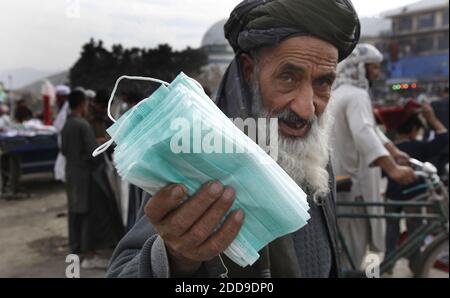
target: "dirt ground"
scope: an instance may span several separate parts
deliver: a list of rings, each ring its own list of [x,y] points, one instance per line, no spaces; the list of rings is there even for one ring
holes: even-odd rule
[[[23,178],[20,191],[28,197],[8,201],[0,198],[0,277],[10,277],[41,278],[45,277],[56,278],[65,278],[66,265],[65,260],[68,253],[66,199],[63,184],[52,181],[51,175],[34,175]],[[406,259],[397,264],[392,277],[413,277],[408,268]],[[102,270],[81,270],[81,278],[103,278],[106,273]],[[107,256],[112,252],[105,252]]]
[[[0,198],[0,277],[48,278],[65,278],[66,260],[68,252],[66,198],[63,185],[53,181],[51,175],[34,175],[23,178],[20,191],[27,197],[8,201]],[[105,273],[103,270],[81,270],[80,277],[103,277]]]

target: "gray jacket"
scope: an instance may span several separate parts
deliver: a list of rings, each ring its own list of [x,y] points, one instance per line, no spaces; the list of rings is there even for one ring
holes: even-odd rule
[[[320,276],[338,277],[339,268],[337,242],[337,227],[335,205],[336,196],[334,175],[330,164],[328,168],[330,178],[330,185],[331,193],[324,199],[321,207],[313,208],[314,214],[311,221],[315,223],[292,234],[293,245],[291,244],[287,250],[283,251],[283,247],[274,245],[275,249],[269,253],[269,270],[274,272],[263,276],[292,276],[284,265],[285,252],[290,252],[287,261],[291,267],[298,268],[293,276],[310,277],[312,271],[320,272]],[[164,243],[141,211],[136,224],[120,243],[113,255],[111,264],[107,276],[112,277],[171,277],[170,268]],[[219,88],[217,102],[218,107],[231,119],[239,118],[246,119],[251,116],[252,106],[251,90],[243,78],[237,57],[230,65]],[[218,257],[209,262],[205,262],[197,273],[195,277],[209,277],[213,278],[220,277],[226,270]],[[276,265],[270,262],[272,255],[279,257]],[[297,267],[295,263],[295,256],[299,262]],[[306,271],[310,272],[302,272],[301,267]],[[316,271],[316,266],[321,268]]]
[[[117,247],[112,257],[107,276],[108,277],[141,278],[167,278],[171,277],[169,262],[164,242],[152,226],[143,212],[143,207],[149,198],[143,202],[136,224],[122,240]],[[323,200],[322,210],[326,221],[332,253],[332,268],[330,277],[339,277],[339,267],[337,239],[337,228],[335,206],[335,197],[336,191],[334,178],[330,179],[330,186],[332,190],[328,198]],[[199,271],[193,277],[217,278],[222,276],[226,271],[218,257],[210,261],[204,263]],[[334,177],[333,173],[331,166],[329,166],[330,177]],[[303,253],[295,246],[296,255]]]

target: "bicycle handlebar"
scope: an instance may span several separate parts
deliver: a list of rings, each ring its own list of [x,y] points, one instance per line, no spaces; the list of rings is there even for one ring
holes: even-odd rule
[[[418,177],[429,178],[435,176],[438,172],[436,167],[432,164],[428,162],[422,162],[415,159],[410,159],[409,161],[411,166],[417,171],[415,172]]]

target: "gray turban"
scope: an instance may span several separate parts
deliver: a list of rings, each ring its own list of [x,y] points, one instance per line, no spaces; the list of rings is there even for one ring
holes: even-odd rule
[[[238,57],[240,53],[248,53],[257,48],[274,46],[287,38],[304,35],[313,36],[328,42],[336,47],[339,53],[339,61],[343,60],[350,55],[358,43],[360,36],[360,23],[357,15],[350,0],[244,0],[232,12],[228,21],[225,25],[225,35],[236,54],[235,58],[227,69],[219,88],[216,101],[219,107],[231,118],[240,117],[244,119],[251,116],[252,96],[246,83],[241,74],[241,68]]]
[[[245,0],[235,8],[225,26],[225,35],[235,52],[248,52],[255,48],[274,45],[287,38],[297,35],[308,35],[315,36],[330,43],[338,49],[340,62],[350,55],[360,38],[360,22],[351,2],[347,0]]]

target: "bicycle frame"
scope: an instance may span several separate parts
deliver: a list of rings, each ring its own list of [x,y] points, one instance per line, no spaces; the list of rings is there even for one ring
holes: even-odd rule
[[[338,202],[336,206],[345,207],[414,207],[427,208],[434,211],[430,214],[413,214],[389,213],[381,215],[359,214],[337,214],[337,218],[382,219],[420,219],[427,222],[411,234],[406,241],[391,254],[384,259],[380,266],[380,274],[384,273],[394,266],[396,262],[402,258],[408,257],[421,248],[427,236],[437,232],[444,232],[448,234],[448,213],[447,206],[448,194],[443,183],[439,181],[436,183],[436,175],[422,175],[425,179],[429,187],[427,193],[416,196],[411,201],[385,202]],[[346,243],[343,238],[338,225],[338,237],[344,253],[350,264],[352,270],[359,272],[360,268],[357,268]],[[442,196],[437,193],[438,188],[443,194]],[[344,277],[346,272],[342,271]]]

